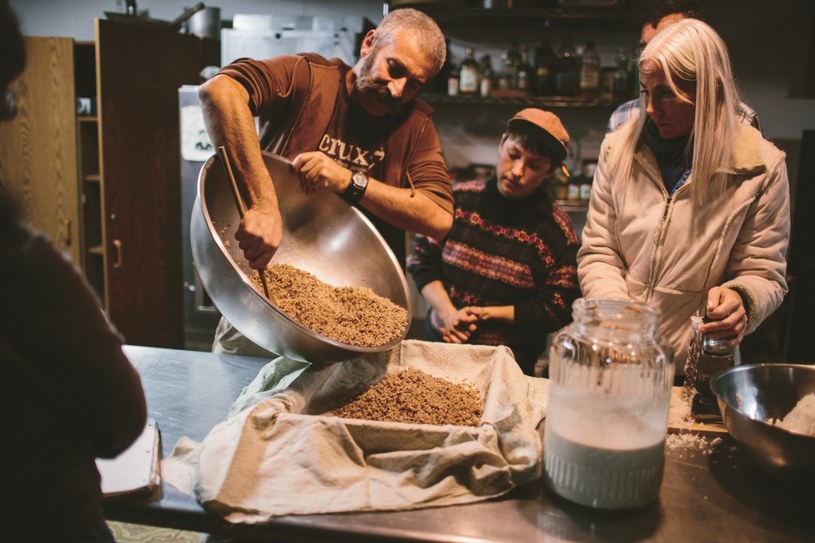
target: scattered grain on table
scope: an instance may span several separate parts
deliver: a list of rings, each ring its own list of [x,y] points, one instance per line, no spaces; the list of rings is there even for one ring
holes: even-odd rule
[[[274,264],[265,270],[266,277],[271,297],[278,308],[288,316],[311,330],[334,340],[350,345],[371,347],[385,345],[402,335],[407,325],[407,310],[374,293],[371,289],[363,287],[334,287],[319,280],[314,275],[287,264]],[[263,292],[259,277],[254,273],[250,276],[259,292]]]
[[[456,383],[430,375],[414,368],[408,368],[395,373],[388,374],[383,379],[343,406],[329,413],[338,417],[388,422],[399,422],[413,424],[479,426],[483,412],[482,401],[479,393],[472,385]]]

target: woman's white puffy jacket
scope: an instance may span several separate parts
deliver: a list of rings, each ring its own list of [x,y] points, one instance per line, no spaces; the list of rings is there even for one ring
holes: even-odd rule
[[[784,154],[751,127],[740,125],[735,142],[732,163],[722,169],[737,174],[724,195],[700,207],[693,204],[689,189],[695,181],[693,173],[671,198],[663,183],[656,158],[643,142],[638,144],[630,182],[626,183],[609,170],[610,158],[623,143],[620,131],[608,134],[603,142],[578,258],[578,274],[584,298],[629,299],[652,304],[661,311],[660,333],[674,347],[677,373],[683,373],[691,331],[691,317],[698,309],[703,316],[708,290],[714,286],[739,287],[749,298],[748,334],[779,307],[787,290],[785,275],[790,225],[788,180]]]

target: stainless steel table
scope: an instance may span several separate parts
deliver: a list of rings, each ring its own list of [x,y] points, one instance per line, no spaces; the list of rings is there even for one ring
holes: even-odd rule
[[[280,517],[266,526],[233,526],[206,512],[194,499],[165,484],[149,499],[109,503],[106,507],[107,518],[122,521],[275,541],[354,541],[524,542],[547,541],[595,542],[600,541],[759,541],[763,542],[812,541],[815,536],[815,490],[787,487],[755,470],[736,444],[725,438],[710,455],[692,454],[688,450],[668,451],[659,501],[642,510],[617,512],[597,511],[570,504],[535,484],[521,488],[502,498],[475,504],[401,512],[359,513]],[[134,346],[126,346],[126,352],[142,376],[150,415],[157,420],[162,436],[163,456],[167,456],[182,435],[201,442],[210,429],[224,418],[232,402],[268,360],[256,358]]]

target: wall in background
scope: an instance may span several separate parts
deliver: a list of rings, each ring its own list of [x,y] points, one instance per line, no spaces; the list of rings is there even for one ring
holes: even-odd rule
[[[21,18],[23,32],[28,35],[55,36],[69,36],[82,40],[92,40],[94,36],[93,18],[105,18],[104,11],[115,11],[117,0],[10,0],[11,6]],[[379,0],[223,0],[204,2],[207,7],[220,7],[222,20],[231,20],[236,13],[249,14],[348,16],[353,15],[366,16],[375,22],[381,19],[383,2]],[[139,11],[147,10],[151,18],[171,21],[183,13],[186,8],[196,4],[197,0],[136,0]]]
[[[815,99],[804,96],[808,62],[813,64],[813,33],[815,29],[815,2],[802,0],[698,0],[707,13],[709,21],[722,35],[729,46],[735,71],[745,100],[758,110],[766,136],[788,152],[788,164],[793,191],[797,178],[801,134],[804,129],[815,128]],[[498,107],[475,111],[471,108],[446,107],[438,116],[438,124],[449,162],[456,167],[472,162],[494,162],[496,144],[505,120],[514,112],[512,108]],[[93,19],[115,9],[116,0],[11,0],[11,5],[21,18],[24,34],[31,35],[70,36],[79,39],[93,39]],[[221,8],[222,20],[228,21],[237,13],[340,16],[358,14],[375,22],[381,19],[384,1],[380,0],[231,0],[206,3]],[[583,143],[581,154],[590,156],[599,143],[609,111],[598,110],[591,112],[558,110],[574,137]],[[169,21],[180,15],[194,0],[141,0],[138,5],[152,17]],[[607,42],[605,35],[592,35],[598,44],[608,43],[603,62],[616,42]],[[464,45],[453,43],[453,56],[460,60]],[[522,42],[534,47],[538,40],[532,36]],[[497,67],[502,50],[495,50],[493,59]],[[557,28],[553,27],[553,45],[557,46]],[[586,37],[575,36],[575,42],[585,41]],[[494,40],[496,36],[484,36],[485,40]],[[634,32],[630,40],[638,39]]]

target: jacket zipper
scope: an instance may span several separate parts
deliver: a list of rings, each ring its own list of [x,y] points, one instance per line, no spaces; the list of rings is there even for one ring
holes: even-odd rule
[[[668,223],[668,218],[671,213],[674,197],[669,194],[660,179],[658,184],[663,192],[668,195],[663,211],[655,244],[654,256],[650,263],[649,275],[644,298],[646,303],[650,303],[654,293],[657,277],[661,264],[665,239],[667,235]],[[674,194],[674,196],[685,188],[688,184],[683,184]]]

